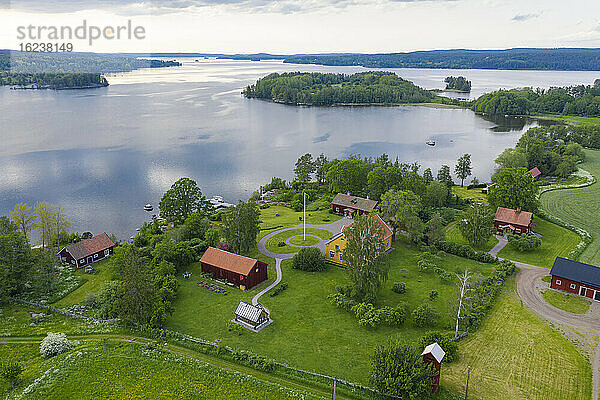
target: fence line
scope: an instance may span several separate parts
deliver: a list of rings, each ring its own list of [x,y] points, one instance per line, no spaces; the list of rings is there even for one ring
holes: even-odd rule
[[[69,317],[89,322],[99,323],[114,322],[119,320],[118,318],[110,319],[98,319],[91,317],[86,316],[57,309],[53,307],[39,303],[34,302],[12,297],[11,299],[16,302],[32,306],[38,307],[50,312],[60,314]]]

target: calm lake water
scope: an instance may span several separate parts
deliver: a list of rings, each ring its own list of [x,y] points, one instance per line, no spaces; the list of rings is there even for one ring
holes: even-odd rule
[[[330,67],[263,62],[181,59],[183,67],[136,71],[108,76],[110,87],[96,89],[68,91],[14,91],[0,87],[0,214],[6,214],[19,202],[34,203],[45,200],[63,207],[77,231],[112,232],[126,240],[149,215],[141,209],[146,202],[157,205],[162,194],[181,176],[194,178],[208,197],[218,194],[231,202],[244,199],[273,176],[292,178],[293,165],[298,156],[307,152],[324,153],[331,159],[358,152],[364,156],[386,153],[405,162],[418,161],[424,168],[431,167],[435,173],[440,165],[453,163],[463,153],[472,153],[474,175],[481,180],[489,179],[495,157],[505,148],[515,144],[522,132],[535,123],[524,119],[487,120],[467,110],[439,109],[415,106],[391,107],[339,107],[333,108],[295,107],[242,98],[241,89],[267,73],[287,71],[354,72],[367,70],[360,67]],[[591,72],[564,72],[389,69],[425,88],[443,88],[443,78],[450,75],[462,75],[473,81],[473,98],[498,88],[531,86],[548,87],[593,82],[600,74]],[[438,142],[434,148],[424,144],[429,138]]]

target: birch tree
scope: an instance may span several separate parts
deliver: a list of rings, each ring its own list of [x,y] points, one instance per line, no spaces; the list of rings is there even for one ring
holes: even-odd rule
[[[467,267],[461,275],[457,274],[459,291],[459,298],[455,330],[455,338],[458,337],[459,326],[459,322],[462,317],[462,310],[465,302],[469,299],[468,293],[472,290],[469,282],[473,276],[469,271]]]
[[[25,203],[20,203],[15,206],[14,211],[10,211],[10,217],[14,224],[15,223],[21,232],[25,237],[28,237],[28,233],[32,231],[35,227],[36,215],[29,206]]]
[[[51,204],[46,201],[36,204],[37,223],[36,225],[40,233],[40,236],[42,240],[42,247],[44,250],[48,244],[50,246],[52,237],[55,218],[55,207]]]

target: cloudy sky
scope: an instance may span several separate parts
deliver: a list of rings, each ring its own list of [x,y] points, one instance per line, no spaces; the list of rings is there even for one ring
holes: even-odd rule
[[[600,47],[600,2],[592,0],[296,0],[111,0],[96,1],[75,0],[0,0],[0,48],[17,48],[21,42],[41,41],[36,37],[18,38],[18,27],[33,27],[67,26],[73,29],[85,23],[112,32],[119,26],[143,27],[143,39],[128,39],[126,30],[121,31],[124,36],[119,40],[99,38],[90,45],[89,38],[65,40],[74,43],[76,51],[120,52],[127,51],[248,53],[253,52],[288,53],[345,52],[394,52],[435,49],[466,48],[494,49],[516,47]]]

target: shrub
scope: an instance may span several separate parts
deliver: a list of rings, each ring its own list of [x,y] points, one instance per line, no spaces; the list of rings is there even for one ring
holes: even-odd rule
[[[252,353],[248,351],[240,350],[233,350],[231,353],[232,358],[237,361],[256,369],[266,372],[274,372],[277,366],[275,361],[266,358]]]
[[[281,241],[279,241],[277,245],[279,247],[284,247],[286,245],[285,242]]]
[[[226,326],[227,327],[227,331],[232,332],[240,336],[245,333],[245,328],[239,324],[229,321],[227,321]]]
[[[522,252],[530,251],[536,249],[540,247],[543,241],[538,237],[534,235],[508,235],[507,237],[509,245],[513,247]]]
[[[327,269],[327,265],[324,258],[319,249],[312,247],[306,247],[308,248],[303,248],[293,257],[292,262],[292,267],[295,269],[312,272],[323,271]]]
[[[42,341],[40,345],[40,352],[44,358],[49,358],[61,354],[68,351],[76,345],[76,341],[69,341],[64,333],[54,333],[50,332]]]
[[[435,301],[439,296],[439,292],[436,290],[431,290],[429,294],[429,298],[431,301]]]
[[[423,336],[421,338],[419,342],[421,349],[432,343],[438,343],[446,353],[443,361],[449,363],[457,360],[458,356],[458,346],[456,342],[450,341],[451,335],[444,333],[440,331],[429,331]]]
[[[404,294],[406,291],[406,283],[404,282],[395,282],[392,287],[392,291],[399,294]]]
[[[8,382],[13,387],[17,385],[21,379],[20,376],[24,369],[19,363],[15,362],[10,362],[1,366],[0,375],[2,379]]]
[[[351,310],[355,315],[357,317],[359,326],[364,327],[377,328],[382,322],[382,314],[377,310],[376,310],[372,304],[367,303],[359,303],[353,306]]]
[[[485,252],[479,252],[474,249],[470,246],[457,243],[453,242],[444,241],[440,241],[435,244],[439,249],[447,253],[481,262],[486,263],[493,263],[498,261],[497,257],[491,255]]]
[[[393,326],[398,327],[403,325],[406,320],[408,312],[408,308],[406,304],[403,303],[398,306],[394,308],[392,307],[386,306],[379,309],[377,311],[382,324],[389,326]]]
[[[450,282],[453,278],[453,276],[444,269],[440,267],[435,267],[434,270],[438,275],[443,282]]]
[[[413,310],[412,315],[414,322],[417,327],[423,327],[434,326],[439,320],[440,316],[436,309],[435,309],[426,303],[419,306]]]
[[[100,304],[98,298],[96,294],[90,292],[89,294],[88,292],[84,301],[85,306],[89,309],[94,309],[98,308]]]
[[[341,293],[333,293],[327,297],[328,300],[338,308],[345,309],[343,310],[350,311],[352,308],[356,303],[355,301],[349,298],[345,295]]]
[[[270,292],[270,297],[272,297],[276,296],[283,291],[287,289],[288,285],[287,283],[281,283],[281,284],[277,286],[274,290]]]

